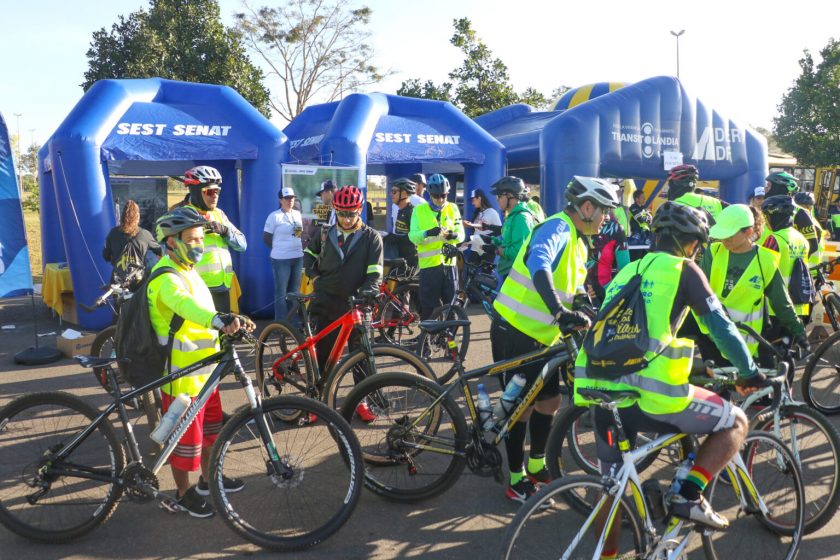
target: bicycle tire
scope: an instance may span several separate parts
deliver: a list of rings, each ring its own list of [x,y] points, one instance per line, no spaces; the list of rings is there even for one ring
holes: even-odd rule
[[[835,415],[840,413],[840,344],[840,332],[835,332],[820,344],[809,359],[802,375],[800,388],[805,402],[813,408],[826,415]]]
[[[830,421],[823,415],[805,405],[787,404],[780,407],[780,413],[783,424],[780,430],[781,440],[793,453],[800,468],[806,497],[805,533],[809,534],[825,526],[834,516],[840,503],[840,493],[838,489],[840,482],[840,435]],[[761,422],[753,422],[751,429],[774,433],[774,421],[772,417]],[[793,446],[794,438],[790,430],[796,426],[795,438],[796,450]]]
[[[392,293],[393,297],[401,303],[401,307],[397,308],[395,302],[386,296],[380,303],[380,308],[377,317],[377,321],[384,324],[397,320],[401,321],[406,310],[411,314],[412,318],[407,325],[385,326],[377,328],[379,335],[386,343],[398,345],[411,349],[416,347],[419,330],[418,324],[420,320],[419,303],[419,287],[417,283],[400,284]]]
[[[305,339],[302,333],[287,321],[276,321],[267,325],[260,333],[256,358],[257,382],[263,397],[268,398],[281,395],[286,396],[300,395],[315,398],[319,397],[315,380],[319,378],[317,366],[308,350],[297,352],[279,366],[282,372],[282,378],[278,378],[273,371],[273,365],[275,361],[295,348],[304,344]],[[296,419],[291,415],[298,411],[292,411],[287,415],[280,410],[276,411],[281,420],[290,421]]]
[[[833,314],[836,322],[840,324],[840,295],[834,293],[830,293],[826,296],[826,300],[829,304],[832,309],[825,312]]]
[[[215,507],[227,525],[246,540],[264,548],[280,551],[301,550],[315,545],[337,532],[350,517],[361,496],[363,463],[358,441],[346,421],[336,412],[316,400],[295,396],[282,396],[263,401],[262,409],[278,454],[294,468],[293,476],[287,480],[267,474],[266,463],[269,453],[265,448],[255,424],[254,412],[249,408],[241,409],[226,424],[211,452],[210,465],[210,490]],[[318,421],[314,423],[298,420],[291,422],[280,421],[274,411],[299,409],[295,417],[318,416]],[[247,485],[237,493],[225,493],[222,476],[241,478]]]
[[[340,411],[343,401],[357,383],[370,375],[367,356],[363,350],[356,350],[344,358],[333,370],[324,385],[321,399],[329,408]],[[377,374],[392,371],[396,371],[414,374],[431,380],[436,381],[434,373],[428,365],[420,359],[417,355],[401,346],[388,344],[375,344],[371,346],[375,361],[375,370]]]
[[[746,465],[757,490],[770,510],[771,517],[764,516],[756,507],[756,514],[744,515],[730,483],[717,484],[725,477],[718,475],[706,489],[706,496],[714,509],[731,520],[731,526],[723,531],[702,531],[703,550],[709,560],[720,560],[745,557],[773,560],[780,558],[791,560],[797,556],[804,530],[805,514],[805,495],[801,474],[790,450],[781,440],[766,432],[750,432],[746,438],[742,454]],[[788,505],[793,508],[782,515],[781,508]],[[753,517],[757,520],[755,524],[743,521]],[[785,483],[785,488],[777,488],[780,483]],[[767,529],[774,534],[768,539]]]
[[[25,497],[34,496],[33,488],[35,469],[47,466],[45,455],[73,438],[99,416],[99,411],[75,396],[62,392],[28,394],[13,400],[0,410],[0,481],[0,523],[13,532],[32,540],[49,543],[62,543],[88,533],[104,522],[113,514],[124,488],[115,480],[125,465],[125,452],[117,435],[109,421],[105,419],[69,457],[75,465],[101,470],[103,474],[113,477],[109,482],[88,479],[74,478],[68,485],[66,477],[58,476],[48,483],[48,491],[34,504],[30,504]],[[52,523],[65,525],[61,527],[50,527],[46,517],[52,514],[56,519]],[[16,489],[20,490],[20,495],[14,495]]]
[[[116,326],[112,325],[98,332],[91,345],[90,355],[108,358],[115,357],[115,340]],[[91,368],[98,384],[108,393],[113,394],[113,389],[107,374],[107,368],[101,367]],[[122,382],[122,376],[118,368],[115,368],[118,381]]]
[[[425,331],[420,334],[417,344],[417,353],[433,370],[439,383],[446,384],[458,373],[448,345],[449,337],[444,333],[437,333],[432,335]],[[465,310],[457,305],[445,305],[437,308],[433,311],[430,320],[469,320]],[[455,330],[454,338],[462,363],[466,358],[470,340],[470,325],[468,324]]]
[[[543,487],[523,504],[508,526],[502,541],[500,559],[505,560],[520,560],[540,558],[559,557],[566,553],[571,558],[592,558],[598,533],[586,533],[573,551],[567,549],[582,526],[585,519],[573,506],[567,506],[568,503],[582,500],[594,502],[604,491],[604,481],[600,476],[586,475],[575,475],[553,481]],[[640,558],[647,547],[642,520],[626,495],[621,497],[621,534],[619,538],[618,557],[627,557]],[[592,523],[592,531],[597,531],[596,523]],[[572,500],[567,499],[572,495],[577,497]]]
[[[437,383],[416,375],[403,373],[382,373],[364,380],[349,394],[342,407],[341,414],[350,424],[359,439],[365,463],[365,485],[375,493],[395,502],[414,503],[442,494],[458,480],[466,464],[465,450],[469,437],[467,425],[462,411],[450,395],[443,397],[437,407],[429,408],[430,404],[443,395],[443,390]],[[364,400],[376,417],[372,422],[364,422],[355,414],[356,408]],[[441,448],[439,453],[432,449],[416,449],[415,445],[427,443]],[[409,424],[416,419],[420,429],[410,429]],[[416,408],[410,409],[417,402]]]
[[[586,474],[600,476],[600,469],[595,451],[595,440],[594,423],[589,415],[590,409],[586,407],[570,406],[556,416],[549,434],[546,447],[546,464],[553,479],[576,473],[579,468]],[[683,437],[669,447],[652,452],[640,460],[636,465],[637,472],[641,473],[652,465],[661,455],[662,460],[674,465],[678,464],[691,452],[695,451],[694,441],[689,437]],[[637,439],[644,438],[649,441],[655,438],[655,434],[639,433]],[[563,457],[568,452],[569,461]]]

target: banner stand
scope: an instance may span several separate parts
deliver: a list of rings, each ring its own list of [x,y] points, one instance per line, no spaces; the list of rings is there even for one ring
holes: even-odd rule
[[[61,351],[54,347],[39,347],[39,334],[36,305],[33,290],[30,294],[34,325],[34,337],[35,345],[15,354],[14,361],[16,364],[33,366],[34,365],[42,365],[55,362],[59,360],[63,357]]]

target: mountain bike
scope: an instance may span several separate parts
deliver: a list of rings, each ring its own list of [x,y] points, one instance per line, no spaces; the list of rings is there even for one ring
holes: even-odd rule
[[[420,320],[419,303],[419,281],[417,277],[417,268],[407,267],[405,259],[385,259],[384,264],[389,267],[389,271],[380,286],[380,293],[376,300],[372,314],[373,318],[371,328],[378,332],[377,341],[403,346],[411,350],[415,348],[419,331],[417,324]]]
[[[600,558],[604,550],[616,550],[618,558],[685,559],[699,534],[706,557],[713,560],[734,558],[791,559],[796,557],[804,531],[805,497],[799,469],[789,449],[775,436],[766,432],[749,432],[741,451],[707,487],[705,494],[715,510],[729,518],[731,525],[727,530],[715,530],[668,515],[658,497],[641,483],[637,467],[649,453],[661,451],[676,439],[687,438],[686,434],[666,434],[632,450],[618,413],[619,408],[641,398],[637,391],[599,391],[583,389],[579,392],[612,413],[619,448],[623,450],[621,462],[606,476],[578,475],[557,479],[545,486],[523,504],[506,531],[501,548],[501,559],[538,558]],[[773,388],[777,403],[782,391],[780,383]]]
[[[503,460],[497,446],[532,404],[547,380],[564,364],[573,363],[577,353],[577,344],[572,336],[561,338],[557,344],[511,359],[498,362],[465,372],[460,358],[456,357],[457,379],[444,388],[431,380],[407,373],[383,373],[361,381],[345,399],[340,412],[351,425],[360,441],[366,465],[365,485],[374,492],[397,502],[416,502],[439,495],[455,483],[466,466],[474,473],[483,477],[493,477],[500,483],[505,482],[502,472]],[[484,426],[479,419],[474,395],[469,382],[490,374],[501,374],[537,360],[546,362],[533,384],[525,391],[507,417],[496,420],[492,426]],[[464,321],[420,322],[420,328],[430,334],[464,327]],[[376,419],[367,423],[356,414],[356,406],[365,401]],[[458,389],[464,394],[468,419],[453,397]]]
[[[117,389],[114,399],[102,412],[75,396],[64,392],[31,393],[15,399],[0,410],[0,524],[29,539],[57,544],[86,534],[110,518],[122,497],[136,503],[156,502],[173,513],[182,509],[174,498],[160,491],[158,475],[182,436],[225,376],[233,374],[249,401],[225,425],[211,451],[209,481],[213,505],[227,525],[247,541],[272,550],[295,550],[310,547],[332,535],[345,523],[357,504],[361,490],[361,451],[352,430],[336,412],[311,399],[284,396],[263,400],[241,365],[234,342],[254,339],[242,331],[232,336],[221,336],[221,351],[136,389],[123,392],[117,383],[114,358],[76,356],[77,361],[86,368],[104,368]],[[126,412],[125,403],[138,396],[214,364],[215,368],[172,432],[153,466],[145,465]],[[274,413],[279,410],[298,410],[302,414],[317,414],[320,421],[313,425],[298,421],[283,422]],[[224,476],[245,480],[243,491],[227,494],[222,481]],[[116,413],[126,436],[121,443],[109,418]]]
[[[837,343],[840,339],[840,296],[836,292],[833,285],[827,278],[836,265],[840,263],[840,257],[812,268],[817,274],[816,284],[823,304],[825,314],[828,316],[834,332],[820,343],[806,364],[801,380],[801,392],[806,403],[824,414],[833,415],[840,413],[840,347]]]
[[[343,398],[358,380],[386,371],[406,371],[434,380],[435,374],[418,356],[402,347],[395,345],[370,343],[371,314],[376,294],[365,294],[349,300],[351,309],[317,334],[312,334],[306,302],[314,298],[314,294],[289,293],[286,298],[297,301],[302,317],[303,333],[285,321],[273,322],[266,326],[260,334],[256,357],[258,385],[265,397],[282,394],[299,394],[323,401],[331,408],[338,409]],[[328,334],[337,330],[338,337],[322,372],[318,368],[316,345]],[[342,358],[354,330],[359,335],[360,347]]]

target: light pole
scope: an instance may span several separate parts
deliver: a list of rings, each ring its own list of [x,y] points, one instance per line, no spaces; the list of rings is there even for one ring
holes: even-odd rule
[[[23,115],[20,113],[13,113],[16,118],[17,126],[17,157],[16,161],[17,171],[17,177],[19,190],[22,192],[21,175],[21,165],[20,161],[21,149],[21,142],[22,140],[20,134],[20,117]]]
[[[679,79],[680,75],[679,54],[679,40],[680,36],[684,34],[685,30],[683,29],[678,32],[672,31],[669,32],[676,38],[676,47],[677,69],[677,78]]]

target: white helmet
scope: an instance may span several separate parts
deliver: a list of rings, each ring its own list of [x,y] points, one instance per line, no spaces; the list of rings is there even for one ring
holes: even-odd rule
[[[184,175],[184,184],[187,186],[218,184],[222,184],[222,178],[218,170],[209,166],[197,166],[186,171]]]
[[[565,191],[565,197],[568,202],[578,208],[584,201],[589,200],[598,206],[606,208],[615,208],[620,204],[616,194],[614,185],[600,178],[576,176],[568,184]]]

